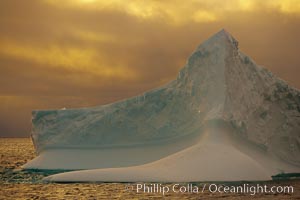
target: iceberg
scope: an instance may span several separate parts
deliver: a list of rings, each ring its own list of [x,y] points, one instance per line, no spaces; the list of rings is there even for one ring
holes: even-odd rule
[[[78,170],[45,177],[45,181],[64,182],[86,182],[90,181],[121,182],[152,181],[177,182],[208,181],[269,180],[272,175],[284,172],[300,172],[300,92],[283,81],[264,68],[258,65],[249,57],[239,50],[237,40],[223,29],[201,44],[192,54],[185,65],[180,71],[176,79],[161,87],[132,98],[106,105],[88,108],[74,109],[32,111],[32,137],[37,157],[22,167],[26,169],[47,169]]]

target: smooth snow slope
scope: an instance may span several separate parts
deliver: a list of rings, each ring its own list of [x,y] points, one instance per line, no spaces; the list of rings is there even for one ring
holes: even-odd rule
[[[239,51],[237,41],[223,29],[197,48],[179,74],[177,79],[162,87],[130,99],[108,105],[90,108],[67,110],[39,111],[33,112],[33,123],[32,136],[38,157],[24,166],[24,168],[53,169],[77,169],[110,168],[93,171],[100,176],[93,176],[98,180],[113,181],[122,181],[147,180],[151,177],[156,180],[209,180],[242,180],[263,179],[279,172],[299,172],[300,160],[300,94],[298,90],[290,87],[284,82],[274,76],[267,70],[257,65],[248,57]],[[225,135],[230,135],[231,140],[218,140],[217,145],[215,139],[205,140],[203,135],[217,135],[221,138]],[[217,129],[208,125],[216,121],[224,125]],[[163,171],[156,176],[152,175],[156,169]],[[188,171],[187,166],[197,166]],[[225,167],[219,168],[217,163],[221,163]],[[123,174],[115,177],[116,172]],[[138,174],[134,178],[130,173]],[[233,172],[226,175],[226,171]],[[226,151],[226,155],[221,154]],[[85,172],[75,172],[80,174]],[[56,175],[60,177],[66,175]]]
[[[108,182],[137,182],[142,181],[153,182],[157,181],[162,182],[183,182],[212,181],[263,180],[269,180],[273,174],[278,173],[278,169],[284,169],[290,172],[299,170],[299,168],[289,165],[275,158],[263,151],[253,146],[253,144],[242,141],[232,128],[221,121],[212,121],[207,124],[196,144],[184,150],[154,162],[147,164],[138,166],[118,168],[111,168],[87,170],[63,173],[54,175],[44,178],[44,181],[63,182],[95,182],[99,181]]]

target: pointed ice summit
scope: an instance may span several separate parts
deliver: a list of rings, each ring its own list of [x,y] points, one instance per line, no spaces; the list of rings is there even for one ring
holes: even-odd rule
[[[147,92],[142,95],[108,105],[90,108],[67,110],[33,111],[33,122],[32,137],[38,157],[26,164],[23,168],[52,169],[94,169],[66,173],[50,176],[45,180],[56,181],[159,181],[218,181],[245,180],[263,180],[270,179],[272,175],[282,172],[300,172],[300,92],[296,89],[289,86],[266,69],[259,66],[250,58],[242,53],[238,48],[238,43],[226,30],[221,30],[198,47],[190,57],[176,79],[163,87]]]

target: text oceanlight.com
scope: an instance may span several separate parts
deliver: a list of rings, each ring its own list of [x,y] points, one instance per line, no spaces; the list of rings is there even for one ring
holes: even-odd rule
[[[130,184],[126,185],[125,189],[131,191],[138,193],[160,193],[163,195],[174,192],[175,193],[202,193],[206,192],[215,193],[242,193],[246,194],[253,195],[260,193],[270,194],[291,193],[295,192],[293,186],[277,186],[279,185],[274,186],[259,184],[247,184],[247,183],[239,185],[235,185],[213,184],[215,183],[197,185],[195,184],[165,184],[153,183],[149,184],[141,183],[137,183],[135,184]]]

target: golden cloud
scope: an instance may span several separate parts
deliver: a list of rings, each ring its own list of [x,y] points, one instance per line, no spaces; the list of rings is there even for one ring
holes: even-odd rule
[[[132,1],[114,0],[107,1],[105,0],[67,0],[63,1],[57,0],[45,0],[46,2],[58,7],[94,10],[103,10],[123,12],[127,13],[129,15],[137,17],[141,19],[162,19],[174,25],[180,25],[189,22],[211,22],[220,20],[227,12],[249,12],[262,9],[277,11],[281,13],[289,13],[300,14],[300,0],[267,0],[263,1],[259,0],[209,0],[211,1],[203,0],[193,0],[184,2],[179,0],[151,1],[130,0]]]
[[[107,103],[136,95],[174,79],[188,57],[197,45],[222,28],[228,29],[240,42],[240,48],[250,56],[258,63],[267,67],[274,73],[299,88],[299,40],[300,0],[190,0],[186,1],[176,0],[132,0],[128,1],[122,0],[30,0],[26,1],[14,0],[0,0],[0,106],[0,129],[0,133],[20,135],[28,130],[31,123],[27,123],[32,109],[40,109],[89,106]]]
[[[53,44],[41,47],[30,44],[24,44],[12,41],[2,40],[0,46],[0,54],[10,57],[18,59],[23,59],[43,65],[66,68],[70,70],[88,72],[101,77],[110,78],[121,78],[127,80],[133,79],[137,78],[137,74],[133,69],[126,66],[109,66],[106,63],[105,58],[101,58],[98,51],[92,48],[76,47],[66,47]],[[91,35],[87,35],[83,33],[83,36],[93,40],[107,40],[107,38],[102,38],[99,36]]]
[[[271,0],[273,1],[268,1],[269,4],[280,11],[284,13],[294,13],[299,14],[300,12],[300,1],[298,0]]]

